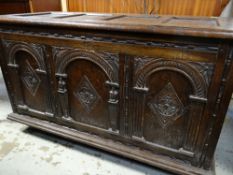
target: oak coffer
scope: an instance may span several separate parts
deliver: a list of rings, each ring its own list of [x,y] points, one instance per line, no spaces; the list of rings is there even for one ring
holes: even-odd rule
[[[110,14],[74,13],[47,12],[41,13],[6,15],[0,17],[0,54],[1,66],[8,91],[13,111],[8,118],[48,132],[118,154],[179,174],[191,175],[212,173],[213,157],[233,89],[233,19],[217,18],[204,18]]]

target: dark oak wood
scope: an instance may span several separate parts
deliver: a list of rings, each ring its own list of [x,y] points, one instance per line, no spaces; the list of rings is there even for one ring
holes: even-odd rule
[[[4,14],[17,13],[24,13],[31,12],[30,9],[30,0],[0,0],[0,14]]]
[[[212,174],[213,156],[231,96],[233,87],[233,69],[232,65],[233,49],[232,45],[233,33],[233,19],[217,18],[200,18],[165,16],[151,16],[116,14],[66,13],[47,12],[39,13],[8,15],[0,16],[0,59],[4,77],[13,109],[13,113],[8,118],[45,131],[94,146],[108,151],[128,157],[180,174],[192,175],[197,174]]]

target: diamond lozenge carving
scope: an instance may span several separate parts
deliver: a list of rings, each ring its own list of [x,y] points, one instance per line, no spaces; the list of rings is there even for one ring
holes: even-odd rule
[[[148,105],[152,112],[156,117],[158,119],[159,123],[162,128],[165,128],[172,123],[182,115],[184,110],[184,106],[177,94],[172,84],[169,82],[153,99],[153,100],[148,103]]]
[[[25,86],[34,97],[39,87],[41,81],[39,77],[35,71],[32,67],[29,62],[26,62],[27,67],[26,68],[23,73],[21,79],[22,77],[22,80]]]
[[[83,76],[83,77],[80,82],[77,90],[75,94],[75,95],[79,101],[86,112],[89,113],[93,110],[96,105],[101,99],[101,98],[98,93],[94,87],[91,83],[87,76]]]

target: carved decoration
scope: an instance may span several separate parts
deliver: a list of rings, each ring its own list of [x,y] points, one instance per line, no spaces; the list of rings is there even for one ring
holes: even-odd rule
[[[219,87],[216,101],[213,107],[213,109],[210,120],[209,124],[208,133],[208,134],[203,145],[203,153],[205,153],[201,155],[201,163],[204,163],[205,160],[207,155],[206,156],[208,147],[209,149],[209,144],[208,144],[212,134],[213,129],[216,119],[216,118],[219,113],[221,103],[223,99],[223,94],[225,90],[226,86],[226,82],[229,80],[230,74],[230,70],[232,66],[233,62],[233,48],[231,48],[230,47],[229,52],[226,58],[224,66],[224,69],[222,73],[220,87]],[[224,55],[224,49],[222,48],[221,47],[219,55]]]
[[[136,88],[144,88],[146,87],[146,83],[147,77],[156,72],[164,70],[169,70],[178,72],[187,78],[190,82],[191,83],[194,90],[194,94],[199,97],[206,97],[207,95],[207,86],[205,78],[203,76],[198,69],[186,62],[182,61],[177,61],[162,59],[153,59],[153,60],[146,62],[146,64],[137,70],[136,69],[135,76],[135,84]]]
[[[78,86],[77,90],[74,94],[77,98],[87,113],[90,113],[98,103],[101,99],[100,95],[98,93],[91,83],[87,76],[83,76]]]
[[[215,66],[214,68],[214,63],[197,62],[187,62],[187,64],[188,64],[199,71],[202,75],[204,78],[207,85],[209,85],[211,81],[211,78],[213,74],[214,70]],[[142,68],[144,66],[154,60],[156,60],[155,58],[147,57],[135,57],[134,67],[135,71],[136,72]],[[159,61],[159,58],[158,59]]]
[[[4,46],[7,51],[8,64],[12,64],[14,65],[16,64],[15,55],[18,51],[24,51],[30,54],[34,58],[37,63],[39,70],[43,70],[44,71],[46,70],[45,67],[44,61],[43,46],[42,46],[38,44],[29,43],[23,42],[18,42],[7,40],[3,40],[3,44]]]
[[[131,116],[133,112],[132,107],[133,104],[132,104],[131,100],[132,94],[130,90],[132,86],[132,76],[133,60],[131,56],[130,56],[125,55],[121,57],[121,69],[122,79],[120,87],[120,101],[121,99],[120,108],[119,115],[121,124],[120,125],[120,131],[122,135],[129,137],[132,133],[133,129],[132,128]]]
[[[93,41],[114,43],[121,44],[131,44],[136,45],[151,46],[165,48],[175,48],[184,50],[202,51],[206,52],[217,53],[218,51],[218,46],[207,45],[187,44],[178,43],[164,42],[150,41],[146,41],[131,39],[112,38],[110,37],[100,37],[92,36],[88,35],[88,36],[83,35],[71,34],[59,33],[39,32],[35,32],[24,30],[25,31],[19,30],[15,30],[0,28],[0,32],[6,33],[10,33],[28,35],[38,36],[47,37],[47,36],[56,38],[67,39],[72,39],[80,41],[84,41],[93,42]]]
[[[211,81],[212,76],[214,71],[215,65],[214,67],[214,63],[197,62],[196,62],[188,62],[190,65],[199,70],[200,74],[201,73],[205,79],[207,85],[209,85]]]
[[[102,57],[104,53],[100,54],[93,51],[89,51],[76,49],[67,48],[53,47],[53,56],[55,60],[56,64],[56,73],[60,74],[64,74],[65,73],[65,69],[68,64],[73,61],[76,60],[80,59],[87,60],[94,63],[100,67],[106,74],[111,82],[118,82],[118,68],[111,65],[111,61],[108,60],[115,60],[112,62],[117,62],[118,60],[118,55],[116,54],[115,53],[114,57],[111,57],[112,53],[109,57],[106,53],[104,55],[106,56]],[[108,59],[105,58],[108,57]]]
[[[184,61],[178,60],[168,60],[160,58],[143,57],[141,58],[136,56],[134,66],[135,70],[134,85],[136,99],[135,104],[137,106],[137,110],[135,113],[135,132],[134,134],[138,137],[143,137],[143,132],[141,128],[145,127],[144,126],[144,114],[146,98],[146,95],[149,90],[147,86],[147,81],[149,76],[157,72],[167,70],[176,72],[185,77],[189,81],[192,86],[193,91],[192,95],[199,98],[207,99],[207,88],[211,79],[212,73],[213,75],[214,64],[208,63],[198,63],[196,64]],[[168,85],[163,88],[170,96],[168,97],[164,96],[163,100],[158,100],[158,96],[154,97],[155,102],[151,100],[149,104],[149,108],[158,119],[161,127],[165,129],[170,124],[181,116],[186,112],[188,106],[183,106],[178,97],[174,89],[171,85]],[[170,114],[167,110],[165,113],[161,113],[162,107],[166,107],[169,103]],[[175,107],[173,112],[177,110],[177,114],[172,117],[167,117],[172,114],[172,106]],[[152,105],[160,102],[157,101],[163,101],[162,105],[158,106]],[[192,126],[191,123],[188,127]],[[172,96],[174,98],[169,98]]]
[[[68,99],[67,94],[66,79],[68,77],[64,76],[59,76],[58,79],[58,90],[59,96],[58,96],[61,107],[61,113],[62,111],[61,115],[63,116],[63,119],[70,120],[71,120],[68,107]]]
[[[119,61],[119,55],[117,53],[103,52],[99,52],[97,53],[95,52],[98,56],[102,58],[109,63],[109,66],[110,64],[114,72],[114,75],[116,76],[117,82],[118,80]]]
[[[118,79],[119,61],[119,57],[117,53],[101,52],[97,52],[93,50],[81,50],[76,48],[60,47],[53,47],[53,58],[55,62],[56,76],[66,82],[61,84],[62,89],[66,90],[58,91],[60,99],[64,99],[60,101],[62,114],[65,118],[71,119],[69,115],[68,106],[68,99],[66,86],[67,76],[66,71],[66,67],[72,62],[78,60],[86,60],[91,62],[95,64],[105,73],[108,78],[106,85],[109,87],[109,98],[108,103],[109,103],[108,107],[110,112],[116,114],[109,116],[110,123],[112,130],[116,131],[117,123],[118,103],[117,92],[118,87],[119,89]],[[101,98],[91,83],[85,75],[79,85],[77,90],[74,94],[86,112],[88,113],[92,111]]]
[[[27,66],[23,73],[21,78],[25,86],[34,97],[39,87],[41,81],[39,77],[28,61],[26,62]]]
[[[135,57],[134,62],[134,66],[135,72],[141,68],[146,64],[151,61],[155,59],[154,58],[148,57]]]
[[[179,98],[174,88],[170,82],[153,98],[153,100],[148,103],[148,105],[151,110],[158,120],[161,127],[164,129],[174,121],[178,119],[181,115],[182,116],[184,110],[184,106],[180,99]]]
[[[28,111],[35,114],[43,115],[48,117],[52,117],[53,115],[54,110],[53,105],[51,94],[48,93],[50,92],[43,92],[45,96],[45,100],[44,103],[46,103],[45,112],[39,111],[36,110],[38,109],[32,109],[29,107],[24,107],[28,105],[26,104],[24,95],[22,89],[22,85],[26,87],[26,88],[32,96],[35,96],[40,86],[42,81],[48,85],[48,77],[45,77],[47,73],[45,62],[44,58],[47,57],[48,59],[48,54],[45,54],[45,46],[39,44],[23,42],[11,40],[4,40],[3,38],[2,42],[5,50],[7,63],[10,71],[12,72],[15,77],[15,85],[17,93],[20,94],[16,102],[20,109],[28,112]],[[21,51],[27,53],[30,55],[30,59],[32,59],[30,62],[33,60],[36,66],[36,68],[32,67],[27,59],[26,63],[26,69],[22,70],[22,74],[20,75],[19,71],[20,65],[17,64],[17,53]]]

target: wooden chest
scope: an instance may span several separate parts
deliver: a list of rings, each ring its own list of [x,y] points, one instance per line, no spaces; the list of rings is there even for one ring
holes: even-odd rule
[[[233,33],[233,23],[232,19],[214,18],[202,18],[159,16],[149,16],[110,14],[94,14],[49,12],[45,13],[6,15],[0,17],[0,39],[1,65],[12,106],[13,112],[8,118],[48,132],[87,144],[179,174],[204,174],[211,173],[214,152],[230,100],[233,86],[233,49],[232,45]]]

